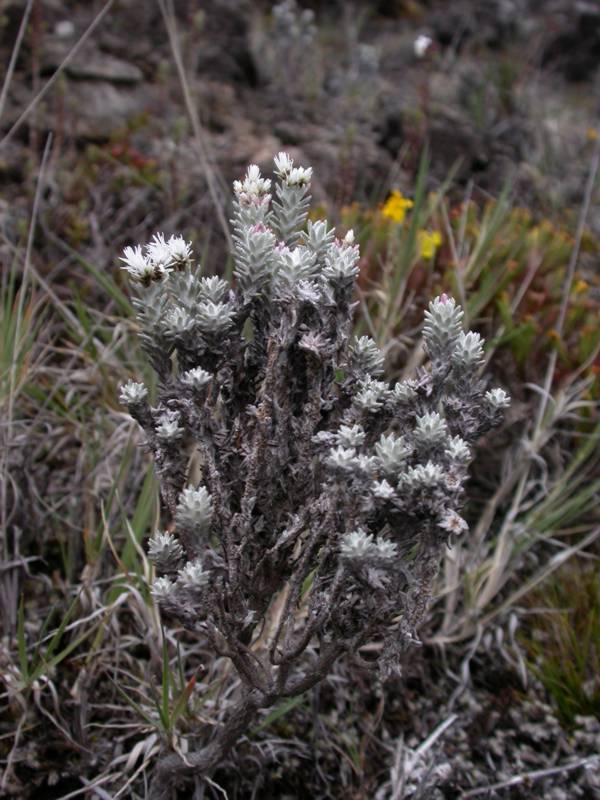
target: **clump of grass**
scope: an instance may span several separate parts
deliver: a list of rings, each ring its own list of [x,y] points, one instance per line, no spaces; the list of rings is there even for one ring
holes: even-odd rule
[[[578,559],[565,566],[550,580],[529,596],[528,605],[533,616],[520,637],[520,642],[530,661],[530,667],[545,687],[555,703],[563,722],[569,725],[574,724],[578,715],[592,715],[600,717],[600,590],[596,561],[588,562]]]

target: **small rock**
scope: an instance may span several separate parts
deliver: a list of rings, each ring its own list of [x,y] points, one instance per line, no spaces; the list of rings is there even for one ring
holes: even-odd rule
[[[55,35],[61,39],[70,38],[74,35],[75,31],[75,26],[72,21],[68,20],[62,20],[56,23],[54,30]]]
[[[137,66],[117,57],[98,51],[79,54],[66,66],[66,71],[69,77],[79,80],[99,80],[114,83],[130,84],[142,82],[144,76],[141,70]]]
[[[96,141],[104,140],[120,127],[124,125],[132,118],[146,112],[150,113],[158,111],[157,91],[153,87],[145,85],[127,88],[120,88],[107,81],[80,80],[72,82],[65,97],[66,110],[70,118],[70,132],[76,137]]]

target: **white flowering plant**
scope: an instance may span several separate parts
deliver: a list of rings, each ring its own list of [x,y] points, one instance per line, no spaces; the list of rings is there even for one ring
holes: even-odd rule
[[[172,786],[206,774],[219,764],[261,710],[306,691],[325,677],[336,660],[347,656],[385,676],[397,669],[425,614],[443,549],[454,536],[464,535],[468,526],[460,514],[473,442],[499,423],[510,398],[499,388],[488,391],[481,371],[483,343],[477,334],[462,331],[462,311],[449,296],[436,297],[425,313],[423,336],[429,361],[412,379],[391,385],[384,377],[384,357],[372,339],[352,336],[359,251],[350,232],[340,239],[325,221],[308,221],[312,169],[295,166],[287,153],[275,157],[275,179],[264,178],[255,164],[233,187],[234,283],[202,275],[189,243],[177,236],[156,235],[146,247],[127,247],[122,260],[135,289],[141,340],[159,379],[157,396],[151,405],[146,387],[132,380],[122,387],[120,398],[144,432],[158,471],[168,531],[153,534],[147,550],[158,574],[151,590],[167,622],[201,634],[216,655],[229,659],[239,678],[238,696],[220,727],[197,730],[197,750],[167,753],[158,761],[151,797],[169,798]],[[361,655],[361,647],[377,639],[381,645],[374,660]]]

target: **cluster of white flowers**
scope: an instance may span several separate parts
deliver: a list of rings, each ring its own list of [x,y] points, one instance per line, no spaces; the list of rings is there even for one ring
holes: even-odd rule
[[[185,429],[179,425],[181,420],[179,412],[173,411],[165,411],[161,416],[156,427],[156,435],[159,440],[165,444],[172,443],[182,438]]]
[[[379,410],[384,404],[390,393],[386,383],[368,378],[359,382],[360,389],[355,396],[353,402],[359,409],[367,413],[373,413]]]
[[[209,571],[204,569],[201,559],[197,558],[185,564],[178,574],[178,583],[187,588],[198,588],[206,585],[209,581],[210,575]]]
[[[298,246],[292,249],[282,244],[275,248],[275,261],[274,268],[276,285],[292,286],[313,276],[317,262],[316,254],[306,247],[302,246]]]
[[[485,398],[494,411],[503,409],[509,407],[511,402],[510,396],[501,388],[496,388],[486,392]]]
[[[335,239],[335,230],[328,228],[327,220],[317,220],[315,221],[309,220],[307,226],[307,231],[302,233],[302,240],[318,258],[323,257],[325,253]]]
[[[150,538],[148,545],[148,554],[151,560],[159,570],[164,572],[173,571],[184,557],[184,551],[177,539],[171,534],[167,532],[157,532],[154,536]]]
[[[357,425],[349,426],[345,425],[341,425],[335,436],[337,442],[341,447],[350,448],[360,447],[365,442],[365,432],[361,425]]]
[[[463,368],[470,368],[478,365],[484,362],[483,339],[478,333],[472,331],[466,332],[461,331],[455,344],[451,359],[455,363],[459,364]]]
[[[481,336],[462,331],[463,311],[443,294],[429,305],[423,339],[429,358],[410,380],[394,384],[384,378],[384,357],[376,342],[366,336],[351,337],[360,251],[351,230],[338,239],[325,221],[308,221],[312,168],[297,167],[288,153],[277,154],[273,179],[264,178],[255,163],[235,185],[232,209],[233,281],[201,277],[201,268],[189,268],[192,248],[183,239],[156,234],[146,246],[127,249],[122,260],[137,286],[133,294],[142,343],[157,377],[155,406],[148,405],[146,386],[129,380],[119,395],[143,430],[159,476],[169,531],[153,533],[147,550],[159,576],[151,590],[161,608],[186,629],[204,633],[220,653],[224,643],[248,690],[270,703],[323,679],[323,668],[307,651],[318,641],[341,642],[340,654],[368,639],[382,640],[379,668],[384,677],[396,666],[423,614],[431,586],[431,567],[448,541],[468,528],[459,513],[472,443],[501,421],[509,397],[499,388],[489,392],[478,368],[484,356]],[[304,587],[313,581],[301,600],[307,611],[299,620],[296,601],[284,609],[265,656],[257,663],[252,654],[262,635],[268,610],[287,585]],[[235,737],[243,729],[232,719]]]
[[[344,558],[353,559],[359,559],[372,558],[382,560],[388,560],[392,559],[396,556],[397,546],[390,541],[379,536],[375,541],[373,535],[367,534],[363,529],[358,529],[342,536],[340,547],[340,553]]]
[[[148,395],[148,391],[144,384],[130,380],[128,382],[120,387],[120,392],[119,399],[122,404],[127,405],[134,405],[140,403],[146,399]]]
[[[177,573],[176,581],[174,581],[167,577],[160,577],[153,582],[151,590],[152,595],[158,600],[164,600],[168,599],[176,589],[182,589],[188,592],[193,592],[203,588],[209,583],[210,577],[210,572],[204,569],[201,559],[196,559],[186,563]]]
[[[387,480],[385,479],[379,481],[374,481],[372,485],[372,493],[374,497],[385,501],[393,499],[396,497],[396,493],[393,487],[389,484]]]
[[[169,598],[173,591],[175,586],[174,582],[167,577],[159,577],[153,583],[151,589],[151,593],[156,600],[163,600]]]
[[[327,458],[327,463],[332,469],[344,472],[352,471],[355,467],[356,463],[356,451],[352,448],[347,448],[340,446],[331,449]]]
[[[417,384],[415,380],[409,379],[401,382],[397,382],[393,390],[393,396],[395,400],[401,403],[408,403],[415,399],[417,394]]]
[[[271,199],[271,180],[267,178],[263,178],[258,165],[252,164],[247,169],[246,175],[242,181],[236,180],[233,184],[234,192],[239,202],[243,205],[262,205],[267,206]]]
[[[162,233],[156,233],[144,249],[139,245],[132,247],[126,247],[120,260],[124,262],[124,267],[131,279],[148,286],[152,281],[160,280],[174,270],[183,270],[192,263],[192,253],[191,244],[185,241],[182,236],[172,235],[167,241]]]
[[[464,519],[457,513],[453,510],[446,510],[441,516],[438,522],[439,527],[455,535],[459,535],[468,530],[468,525]]]
[[[289,187],[308,186],[311,182],[313,169],[310,167],[306,168],[302,167],[293,167],[294,161],[286,152],[281,152],[274,158],[274,163],[275,167],[274,171],[277,176]]]
[[[362,336],[354,341],[350,349],[350,361],[353,367],[359,371],[375,376],[381,375],[384,370],[384,358],[383,354],[375,342],[369,336]]]
[[[195,319],[199,329],[206,334],[218,335],[222,334],[230,328],[233,323],[234,309],[228,303],[207,301],[198,307]]]
[[[445,476],[443,468],[438,464],[429,461],[424,465],[420,464],[410,468],[404,473],[400,475],[399,482],[399,486],[406,487],[410,489],[435,488],[439,486],[443,483]]]
[[[162,322],[162,327],[167,337],[171,339],[177,339],[192,331],[196,323],[195,319],[188,309],[178,305],[173,305],[166,313]]]
[[[353,232],[351,230],[342,241],[336,239],[326,254],[325,259],[325,263],[324,276],[328,279],[337,284],[346,285],[353,283],[359,273],[359,268],[358,263],[360,256],[358,244],[354,244]]]
[[[423,330],[424,343],[431,358],[449,357],[462,331],[461,323],[464,315],[462,310],[456,303],[454,299],[442,294],[429,303],[429,308],[425,312],[425,324]]]
[[[438,412],[431,412],[417,417],[414,435],[416,442],[426,447],[429,447],[441,444],[448,437],[448,430],[446,421],[442,418]]]
[[[205,533],[211,524],[213,512],[212,496],[203,485],[197,489],[190,487],[183,490],[179,498],[179,502],[177,506],[175,518],[177,524],[178,530],[189,531],[196,533]]]
[[[458,436],[450,437],[445,450],[445,453],[448,457],[451,460],[461,464],[465,464],[469,462],[471,458],[471,451],[466,442]]]
[[[375,452],[377,459],[378,465],[387,476],[396,475],[403,467],[407,459],[413,451],[413,447],[407,442],[403,436],[397,436],[392,433],[388,435],[382,434],[379,441],[375,444]]]
[[[210,383],[212,379],[212,375],[207,371],[199,367],[181,373],[180,379],[183,384],[195,390],[199,390],[202,389]]]

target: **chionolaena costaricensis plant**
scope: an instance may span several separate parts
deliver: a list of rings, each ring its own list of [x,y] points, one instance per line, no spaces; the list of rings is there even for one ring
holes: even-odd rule
[[[212,771],[264,707],[304,692],[325,677],[337,658],[348,656],[385,675],[396,668],[425,614],[440,556],[450,537],[463,534],[467,526],[459,513],[473,441],[499,422],[509,399],[501,389],[487,390],[479,374],[484,352],[479,334],[461,330],[462,311],[449,296],[436,297],[425,312],[424,343],[430,362],[411,379],[391,385],[383,379],[383,355],[371,339],[352,337],[353,293],[360,255],[351,231],[340,240],[325,221],[307,221],[312,170],[296,166],[285,152],[275,157],[275,185],[252,164],[233,190],[234,287],[218,277],[203,277],[193,261],[191,246],[180,237],[157,234],[146,247],[127,248],[122,259],[134,285],[142,343],[160,382],[155,404],[150,406],[145,385],[131,381],[122,387],[121,398],[144,431],[158,471],[169,530],[152,535],[147,549],[159,575],[151,590],[168,620],[202,634],[216,654],[230,659],[239,678],[238,696],[218,727],[197,733],[198,750],[164,755],[157,765],[151,797],[169,798],[173,785]],[[361,645],[379,640],[379,659],[370,662],[360,656]]]

